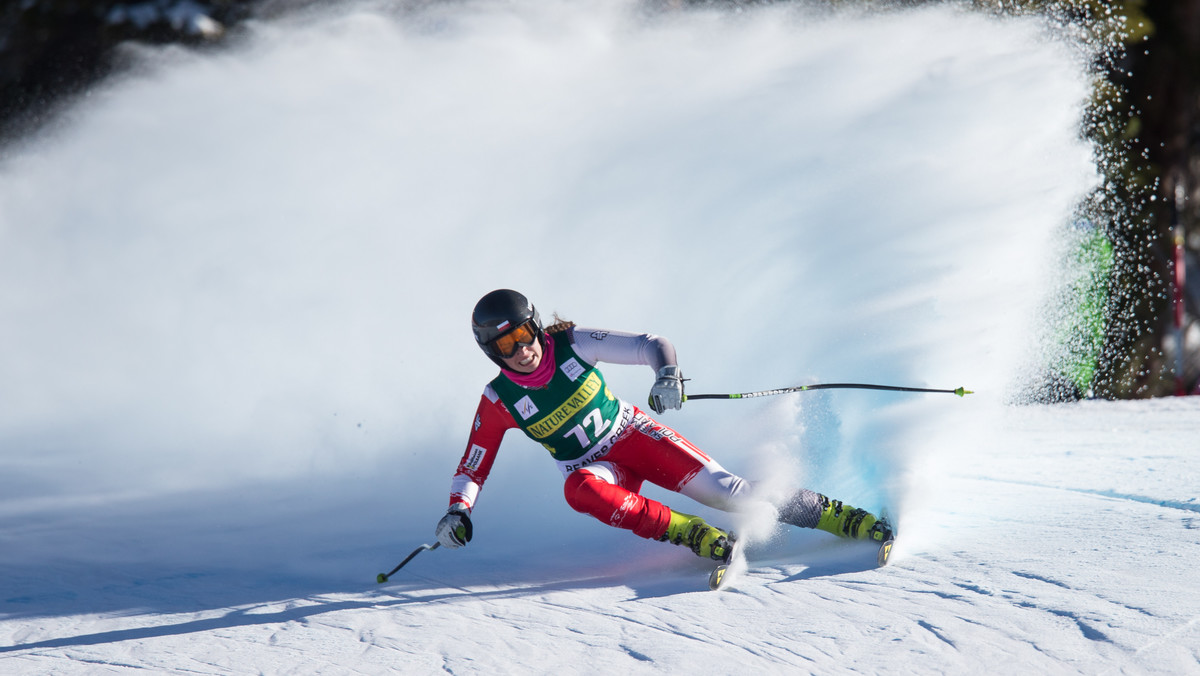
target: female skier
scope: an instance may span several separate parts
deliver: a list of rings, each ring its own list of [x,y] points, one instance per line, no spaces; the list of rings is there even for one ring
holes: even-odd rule
[[[681,407],[685,391],[673,344],[659,336],[578,327],[565,321],[544,329],[537,311],[524,295],[504,288],[485,295],[473,308],[472,327],[477,344],[502,371],[484,389],[465,451],[452,480],[449,509],[435,527],[440,545],[451,549],[466,545],[472,539],[471,511],[494,462],[503,434],[515,426],[548,450],[566,477],[564,488],[567,503],[576,510],[642,537],[689,547],[696,555],[728,563],[734,537],[699,517],[679,512],[639,494],[645,480],[722,511],[734,511],[754,499],[751,484],[723,467],[680,435],[610,391],[596,362],[649,365],[657,375],[648,400],[655,414]],[[893,536],[888,524],[871,514],[803,488],[779,507],[779,521],[796,526],[820,529],[844,537],[883,542]]]

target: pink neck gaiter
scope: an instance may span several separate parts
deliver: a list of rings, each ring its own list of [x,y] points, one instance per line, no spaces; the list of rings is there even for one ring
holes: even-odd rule
[[[521,373],[502,367],[502,373],[510,380],[519,386],[532,389],[546,386],[553,377],[555,360],[554,355],[554,339],[548,334],[544,334],[545,338],[542,357],[538,367],[530,374]]]

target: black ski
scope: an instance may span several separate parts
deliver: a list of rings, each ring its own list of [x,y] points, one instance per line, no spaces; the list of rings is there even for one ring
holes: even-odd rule
[[[719,564],[711,573],[709,579],[709,586],[711,590],[716,591],[721,589],[726,578],[726,574],[729,568],[729,564]]]
[[[726,562],[718,564],[711,572],[709,578],[709,588],[714,591],[720,590],[726,587],[728,582],[730,569],[737,557],[741,551],[741,544],[731,532],[729,538],[730,555]]]
[[[895,538],[894,537],[882,543],[878,551],[877,562],[879,567],[886,566],[889,560],[893,546],[895,542]]]
[[[878,567],[886,566],[890,558],[892,549],[896,538],[896,531],[891,525],[888,509],[885,506],[880,513],[880,519],[887,527],[890,532],[891,537],[881,543],[878,552],[877,561]]]

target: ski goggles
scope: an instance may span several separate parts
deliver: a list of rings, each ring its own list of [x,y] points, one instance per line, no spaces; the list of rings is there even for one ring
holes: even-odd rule
[[[501,358],[511,358],[519,348],[531,346],[537,338],[537,333],[532,323],[527,321],[511,331],[500,336],[488,343],[489,350],[494,355]]]

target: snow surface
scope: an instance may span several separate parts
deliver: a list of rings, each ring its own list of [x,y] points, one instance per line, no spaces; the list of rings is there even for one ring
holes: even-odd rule
[[[255,25],[233,48],[196,55],[173,49],[140,51],[135,72],[81,100],[50,133],[4,151],[0,174],[0,609],[0,673],[918,673],[1200,673],[1200,593],[1197,588],[1200,398],[1014,407],[1011,395],[1038,360],[1039,315],[1055,287],[1058,238],[1079,198],[1098,182],[1091,151],[1077,133],[1087,89],[1086,56],[1033,20],[991,20],[946,7],[873,14],[838,13],[797,5],[742,12],[647,13],[626,2],[515,2],[404,8],[373,3]],[[561,498],[561,477],[539,446],[511,435],[475,512],[476,538],[465,550],[424,552],[385,586],[373,579],[432,536],[489,364],[473,347],[466,320],[477,297],[501,285],[525,290],[541,308],[595,326],[658,332],[674,340],[693,394],[847,380],[976,390],[969,398],[835,390],[736,402],[696,401],[663,417],[733,470],[780,489],[801,484],[873,510],[888,506],[903,533],[891,567],[872,569],[873,548],[770,524],[770,515],[720,515],[651,486],[647,493],[751,536],[750,567],[730,592],[706,591],[707,565],[682,549],[639,539],[574,513]],[[606,367],[613,388],[637,402],[652,384],[646,368]]]

